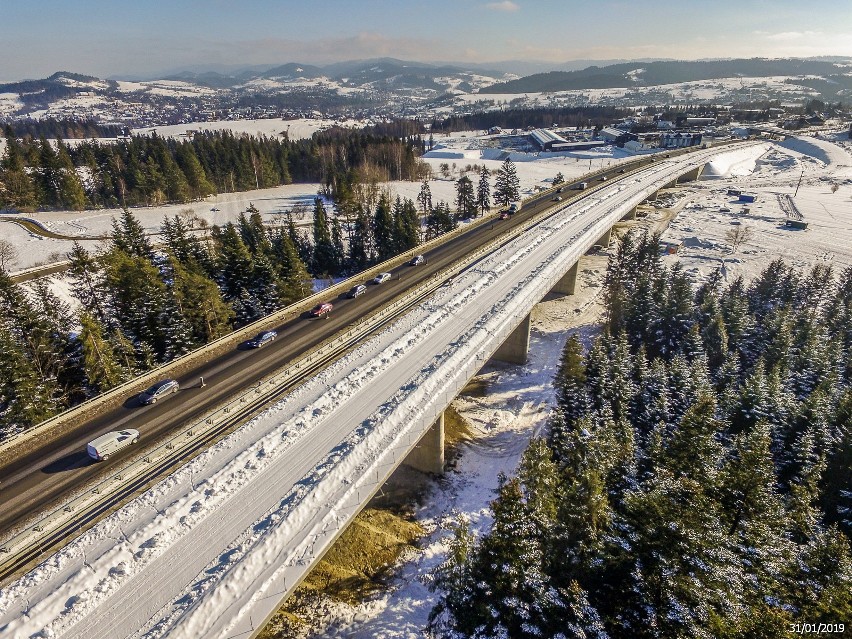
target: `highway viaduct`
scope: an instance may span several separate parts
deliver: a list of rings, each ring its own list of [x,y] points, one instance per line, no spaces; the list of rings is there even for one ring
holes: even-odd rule
[[[299,389],[290,405],[281,409],[277,431],[240,442],[245,448],[219,460],[223,473],[257,447],[266,452],[260,469],[185,531],[180,531],[170,545],[120,574],[102,539],[78,540],[85,548],[69,550],[53,581],[41,582],[35,588],[17,582],[11,586],[31,605],[57,606],[59,601],[84,602],[84,616],[60,609],[50,630],[57,636],[121,637],[142,632],[144,636],[252,637],[399,464],[405,462],[428,472],[439,473],[443,468],[443,410],[490,357],[516,362],[525,362],[529,339],[529,319],[532,308],[550,291],[566,294],[575,292],[578,261],[594,244],[608,245],[612,226],[663,187],[698,176],[713,150],[701,150],[682,157],[658,162],[620,180],[603,184],[580,200],[559,206],[557,211],[532,218],[515,238],[472,258],[461,272],[400,320]],[[81,566],[110,575],[115,585],[106,596],[82,596],[72,577]],[[37,633],[44,618],[25,617],[25,609],[11,605],[0,613],[0,629]],[[171,504],[196,497],[201,487],[189,485],[186,497],[170,492],[156,510],[166,517]],[[144,548],[145,540],[123,530],[123,541],[132,557],[135,543]],[[284,432],[287,444],[268,453],[268,438]]]

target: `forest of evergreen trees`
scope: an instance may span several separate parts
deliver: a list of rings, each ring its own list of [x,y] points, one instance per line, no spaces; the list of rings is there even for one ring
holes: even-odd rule
[[[495,126],[507,129],[532,127],[539,128],[553,127],[554,123],[557,127],[582,126],[607,126],[620,119],[636,115],[633,110],[607,106],[544,108],[540,109],[526,108],[491,111],[461,115],[453,115],[441,121],[433,121],[432,132],[449,131],[484,130]]]
[[[517,478],[503,478],[491,507],[495,519],[489,531],[477,540],[463,524],[434,583],[442,595],[431,624],[440,635],[457,637],[772,638],[792,635],[792,623],[849,624],[852,611],[852,268],[837,274],[826,264],[801,273],[777,260],[750,284],[739,278],[725,284],[717,274],[695,290],[680,268],[661,264],[659,237],[626,237],[610,261],[607,277],[607,327],[586,352],[576,337],[569,339],[555,383],[558,400],[547,438],[533,441],[523,457]]]
[[[428,166],[418,159],[424,150],[420,136],[412,135],[402,139],[349,129],[333,128],[316,134],[309,140],[290,141],[286,139],[237,135],[227,132],[208,132],[196,134],[192,139],[179,141],[154,135],[138,136],[108,144],[88,140],[73,146],[41,137],[15,137],[15,132],[7,128],[7,151],[0,161],[0,207],[24,210],[146,206],[194,201],[214,193],[242,191],[296,182],[321,182],[333,195],[340,184],[352,185],[360,182],[398,180],[419,180],[428,175]]]
[[[45,137],[49,139],[64,138],[62,139],[105,138],[114,138],[123,134],[125,127],[115,124],[103,124],[91,119],[63,119],[45,118],[43,119],[20,119],[4,126],[4,137],[29,138]]]

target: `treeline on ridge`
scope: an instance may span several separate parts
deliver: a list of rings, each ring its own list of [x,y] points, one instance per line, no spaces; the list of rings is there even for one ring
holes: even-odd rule
[[[337,182],[418,180],[428,175],[428,166],[419,160],[424,144],[418,135],[399,139],[351,129],[333,128],[305,140],[291,141],[285,138],[254,137],[223,132],[205,132],[180,141],[155,135],[137,136],[111,143],[88,140],[72,145],[42,137],[18,139],[8,130],[6,154],[0,160],[0,208],[27,210],[50,208],[80,210],[85,208],[146,206],[193,201],[215,193],[243,191],[297,182],[320,182],[333,192]]]
[[[495,126],[507,129],[524,129],[530,126],[535,128],[566,127],[584,127],[588,126],[599,127],[608,126],[619,119],[634,116],[636,111],[608,106],[589,106],[583,107],[546,108],[541,109],[527,108],[508,109],[497,111],[487,111],[463,115],[453,115],[441,120],[435,120],[432,124],[433,133],[448,131],[485,130]]]
[[[431,617],[432,630],[445,637],[726,638],[780,637],[790,635],[794,623],[827,624],[836,631],[852,617],[852,270],[836,273],[824,263],[802,273],[776,260],[749,284],[739,277],[725,284],[718,273],[695,290],[680,266],[666,267],[661,263],[659,237],[626,237],[609,263],[606,288],[608,320],[605,332],[586,351],[575,335],[567,343],[555,382],[558,400],[547,437],[533,441],[523,457],[517,478],[503,478],[491,507],[494,519],[488,531],[477,539],[463,524],[434,583],[442,596]]]
[[[91,119],[62,118],[58,119],[52,118],[37,119],[28,118],[15,120],[13,123],[4,125],[4,137],[31,138],[45,137],[51,139],[115,138],[123,134],[125,127],[115,124],[103,124]]]

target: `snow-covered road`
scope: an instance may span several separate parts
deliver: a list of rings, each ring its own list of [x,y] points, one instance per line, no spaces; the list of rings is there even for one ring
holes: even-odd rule
[[[658,186],[715,153],[699,151],[683,158],[663,162],[570,206],[463,273],[410,314],[293,392],[290,396],[107,519],[0,593],[0,634],[12,636],[77,637],[238,637],[260,624],[286,592],[386,476],[459,390],[577,258],[617,220]]]

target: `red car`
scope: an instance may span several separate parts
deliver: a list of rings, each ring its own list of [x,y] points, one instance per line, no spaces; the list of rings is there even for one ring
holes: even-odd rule
[[[325,302],[317,305],[310,311],[310,315],[314,317],[324,317],[332,310],[333,306],[330,302]]]
[[[510,214],[507,212],[505,211],[500,213],[499,218],[500,220],[508,219],[510,218]]]

